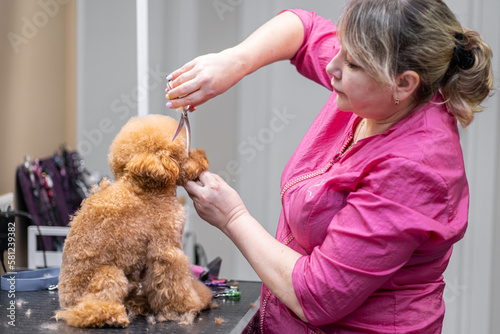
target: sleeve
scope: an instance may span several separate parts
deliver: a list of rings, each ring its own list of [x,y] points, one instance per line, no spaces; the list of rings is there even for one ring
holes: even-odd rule
[[[332,21],[324,18],[318,15],[314,12],[310,12],[300,9],[288,9],[300,18],[304,27],[304,41],[301,47],[295,56],[291,59],[291,63],[296,66],[299,73],[308,78],[322,85],[331,91],[333,90],[331,83],[331,76],[326,73],[326,66],[340,50],[340,44],[336,36],[336,28]]]
[[[316,326],[333,323],[341,319],[363,304],[371,294],[385,283],[397,271],[407,263],[416,249],[429,241],[434,244],[450,243],[447,247],[457,240],[450,240],[451,233],[446,225],[449,218],[448,199],[448,186],[440,176],[431,172],[417,163],[394,157],[377,164],[363,179],[359,189],[349,194],[347,198],[347,205],[334,216],[329,226],[324,242],[313,250],[311,254],[299,258],[293,270],[292,279],[295,292],[309,322]]]

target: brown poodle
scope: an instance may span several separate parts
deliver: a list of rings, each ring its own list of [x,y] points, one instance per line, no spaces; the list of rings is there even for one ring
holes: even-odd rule
[[[210,307],[212,295],[210,290],[192,275],[187,258],[182,249],[182,234],[185,222],[185,210],[176,197],[176,187],[190,180],[196,180],[201,172],[208,169],[208,161],[203,150],[194,149],[187,155],[185,130],[172,142],[178,122],[168,116],[150,115],[145,117],[133,118],[121,129],[110,147],[109,162],[116,181],[104,180],[83,203],[70,224],[71,228],[65,242],[59,281],[59,298],[62,309],[56,313],[56,319],[64,319],[69,325],[78,327],[127,326],[132,315],[153,313],[158,321],[174,320],[180,323],[190,323],[201,310]]]

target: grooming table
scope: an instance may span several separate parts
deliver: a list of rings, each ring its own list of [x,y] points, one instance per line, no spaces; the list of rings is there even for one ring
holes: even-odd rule
[[[194,321],[192,325],[185,326],[174,322],[150,322],[146,317],[138,316],[132,320],[127,328],[93,328],[85,329],[70,327],[63,321],[57,321],[53,318],[55,311],[59,309],[59,300],[57,291],[50,291],[46,290],[30,292],[15,292],[15,296],[9,295],[8,291],[0,291],[0,333],[63,333],[67,334],[80,333],[105,333],[109,334],[132,333],[174,333],[234,333],[240,334],[248,322],[258,310],[261,286],[260,282],[237,281],[241,295],[240,300],[232,300],[224,298],[213,299],[219,304],[218,308],[203,311]],[[15,326],[9,326],[11,310],[8,309],[12,300],[15,300]],[[215,318],[222,318],[222,324],[216,324]]]

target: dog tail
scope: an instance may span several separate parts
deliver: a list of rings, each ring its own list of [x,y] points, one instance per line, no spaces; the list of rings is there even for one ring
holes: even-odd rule
[[[56,320],[62,319],[66,321],[68,325],[75,327],[102,327],[106,325],[114,327],[127,327],[130,322],[124,305],[110,301],[102,301],[93,299],[89,296],[85,296],[78,304],[62,310],[57,311],[55,315]]]

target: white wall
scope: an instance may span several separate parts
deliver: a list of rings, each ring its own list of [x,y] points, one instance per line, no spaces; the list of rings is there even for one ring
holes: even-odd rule
[[[110,170],[107,164],[107,150],[117,132],[124,125],[128,118],[137,114],[137,105],[138,97],[136,67],[136,32],[135,1],[107,0],[103,1],[95,0],[79,1],[77,5],[77,149],[84,157],[90,171],[102,171],[109,175]]]
[[[447,308],[445,327],[447,333],[498,333],[500,329],[498,314],[493,311],[500,306],[499,291],[494,282],[498,282],[498,254],[494,257],[494,241],[498,239],[500,231],[496,225],[498,218],[497,212],[500,202],[499,171],[499,139],[500,119],[497,114],[500,110],[499,97],[495,95],[485,103],[486,109],[462,135],[462,143],[470,189],[470,204],[469,227],[465,238],[457,244],[445,277],[448,284],[445,294]],[[497,56],[500,52],[500,23],[496,14],[500,11],[500,2],[491,0],[456,0],[448,2],[463,24],[480,32],[492,47],[494,54],[495,87],[499,87],[499,62]]]
[[[137,84],[136,63],[135,0],[87,0],[78,2],[78,137],[82,149],[92,146],[85,158],[90,169],[109,172],[106,161],[107,147],[125,120],[137,112],[135,105],[143,88],[149,91],[150,112],[179,116],[165,108],[164,76],[198,55],[217,51],[238,43],[260,25],[284,8],[300,7],[315,11],[334,20],[344,1],[318,1],[279,0],[269,1],[215,0],[149,1],[149,47],[151,75],[142,87]],[[193,146],[205,148],[213,171],[220,173],[240,194],[251,212],[269,232],[274,234],[280,211],[279,182],[282,169],[310,124],[328,97],[329,91],[304,79],[285,61],[253,73],[223,95],[203,105],[190,117],[193,133]],[[493,241],[500,237],[500,229],[495,224],[500,202],[500,180],[498,170],[500,155],[498,132],[500,126],[498,97],[494,97],[486,103],[487,109],[462,136],[465,159],[471,190],[470,226],[466,237],[458,243],[445,277],[448,285],[445,295],[447,310],[443,333],[500,333],[500,320],[494,316],[500,309],[500,289],[493,284],[500,276],[498,263],[500,248]],[[223,257],[222,276],[238,279],[258,279],[236,248],[219,232],[202,221],[190,209],[189,225],[205,248],[209,259],[219,256]],[[498,16],[500,5],[496,0],[456,0],[447,2],[464,24],[480,31],[494,49],[495,55],[500,54],[500,30]],[[495,60],[495,71],[498,75],[499,62]]]

